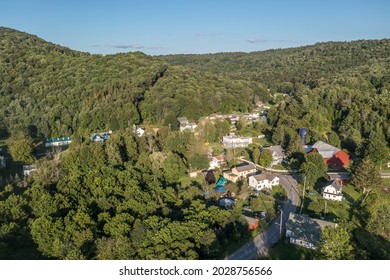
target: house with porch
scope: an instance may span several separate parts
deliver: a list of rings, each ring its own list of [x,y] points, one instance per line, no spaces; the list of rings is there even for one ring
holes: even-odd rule
[[[255,190],[259,191],[263,189],[272,189],[273,186],[275,186],[279,185],[279,177],[273,174],[267,173],[263,173],[251,176],[248,177],[248,181],[249,187],[253,188]]]
[[[322,189],[321,193],[323,198],[329,200],[338,201],[342,201],[343,197],[342,188],[342,181],[337,179],[333,179],[333,180],[327,182],[323,188]]]

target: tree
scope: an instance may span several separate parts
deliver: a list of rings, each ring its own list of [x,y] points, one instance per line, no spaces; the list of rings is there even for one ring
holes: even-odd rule
[[[299,153],[304,153],[304,150],[302,141],[298,134],[295,134],[290,140],[286,149],[286,156],[290,158],[294,156],[294,154]]]
[[[338,260],[353,259],[353,248],[350,240],[350,236],[347,230],[342,226],[338,226],[335,228],[328,226],[323,229],[320,242],[318,248],[318,256],[320,259],[331,260]]]
[[[260,153],[260,149],[255,147],[252,153],[252,160],[255,164],[259,164],[260,157],[261,151]]]
[[[367,225],[367,229],[374,234],[383,236],[385,238],[389,238],[390,236],[390,208],[389,204],[384,201],[380,202],[375,208],[371,210],[368,224]]]
[[[306,178],[307,185],[310,187],[314,187],[318,179],[325,176],[326,169],[327,169],[323,159],[321,155],[317,153],[311,153],[307,155],[306,162],[302,164],[302,170],[303,174]]]
[[[369,194],[373,189],[378,189],[381,187],[382,181],[379,173],[375,166],[370,159],[366,158],[361,161],[353,171],[352,176],[351,183],[358,189],[363,191],[363,194],[367,194],[366,195],[362,202],[362,204]]]
[[[371,162],[375,164],[377,166],[381,166],[386,160],[388,156],[386,144],[383,135],[382,135],[378,133],[371,133],[369,138],[366,142],[366,145],[364,145],[364,153],[363,151],[364,156],[371,160]]]
[[[172,153],[170,153],[165,160],[163,166],[164,173],[166,180],[170,183],[174,183],[178,181],[178,179],[186,173],[186,167],[182,159],[179,155]]]
[[[268,149],[262,149],[261,154],[259,160],[259,164],[264,167],[269,167],[271,164],[273,159],[272,154],[272,152]]]
[[[19,162],[22,164],[31,164],[33,163],[35,159],[32,152],[33,152],[33,143],[32,139],[28,136],[22,134],[18,134],[10,138],[8,143],[9,149],[11,156],[15,162]]]
[[[197,170],[207,169],[209,166],[209,162],[207,156],[196,154],[192,157],[191,161],[191,165],[192,169]]]
[[[332,131],[330,131],[327,135],[328,139],[328,143],[333,146],[340,148],[341,148],[341,142],[339,138],[338,134]]]
[[[207,172],[205,180],[206,180],[207,184],[213,184],[217,181],[216,180],[213,170],[212,172],[211,170]]]

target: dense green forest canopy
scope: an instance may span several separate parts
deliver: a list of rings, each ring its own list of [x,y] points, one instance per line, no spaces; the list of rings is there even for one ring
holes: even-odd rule
[[[257,98],[266,92],[260,85],[246,81],[236,82],[214,75],[205,75],[200,72],[170,65],[156,58],[140,53],[130,53],[102,56],[79,52],[46,42],[38,37],[6,28],[0,27],[0,105],[2,109],[0,115],[0,126],[10,132],[27,128],[44,137],[70,135],[76,132],[83,133],[108,129],[123,129],[133,124],[138,124],[144,121],[159,124],[169,123],[178,116],[187,116],[194,120],[209,113],[229,110],[246,111]],[[210,104],[207,106],[198,106],[201,104]]]
[[[176,55],[160,56],[159,58],[169,63],[220,75],[233,80],[241,79],[260,83],[266,86],[275,98],[280,93],[285,96],[277,107],[272,107],[268,115],[270,124],[272,128],[273,141],[284,144],[287,148],[289,141],[300,127],[309,127],[310,140],[323,140],[328,141],[328,135],[335,130],[341,139],[343,148],[353,151],[366,144],[369,138],[390,141],[390,39],[382,40],[362,40],[350,42],[337,42],[319,43],[311,46],[246,53],[226,53],[195,55]]]
[[[233,79],[242,79],[260,82],[280,92],[291,90],[294,83],[301,83],[313,88],[321,84],[331,82],[341,77],[348,77],[361,76],[371,79],[376,87],[380,87],[384,83],[388,83],[390,78],[388,73],[390,45],[390,39],[381,40],[363,40],[348,42],[334,42],[318,43],[314,45],[287,49],[274,49],[265,51],[246,53],[232,53],[173,55],[159,56],[159,58],[172,64],[185,66],[194,69],[221,74]]]

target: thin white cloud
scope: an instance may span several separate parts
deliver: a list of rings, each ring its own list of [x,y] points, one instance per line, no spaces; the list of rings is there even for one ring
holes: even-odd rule
[[[194,36],[201,37],[214,37],[220,35],[220,33],[211,32],[209,33],[203,33],[199,32],[194,34],[196,35]]]
[[[247,39],[246,41],[250,43],[264,43],[269,42],[269,40],[261,39],[254,38],[252,39]]]

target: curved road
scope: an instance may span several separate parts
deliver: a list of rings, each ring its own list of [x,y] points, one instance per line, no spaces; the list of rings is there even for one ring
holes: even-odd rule
[[[282,235],[285,228],[286,223],[290,212],[295,212],[300,200],[298,193],[297,187],[298,183],[291,175],[277,175],[280,179],[280,184],[286,191],[288,198],[288,202],[284,206],[281,211],[272,222],[271,226],[264,232],[263,232],[247,243],[227,258],[233,260],[246,260],[257,259],[259,255],[266,253],[269,249],[269,244],[276,242],[280,239],[280,227],[279,225],[281,212],[282,214]]]

